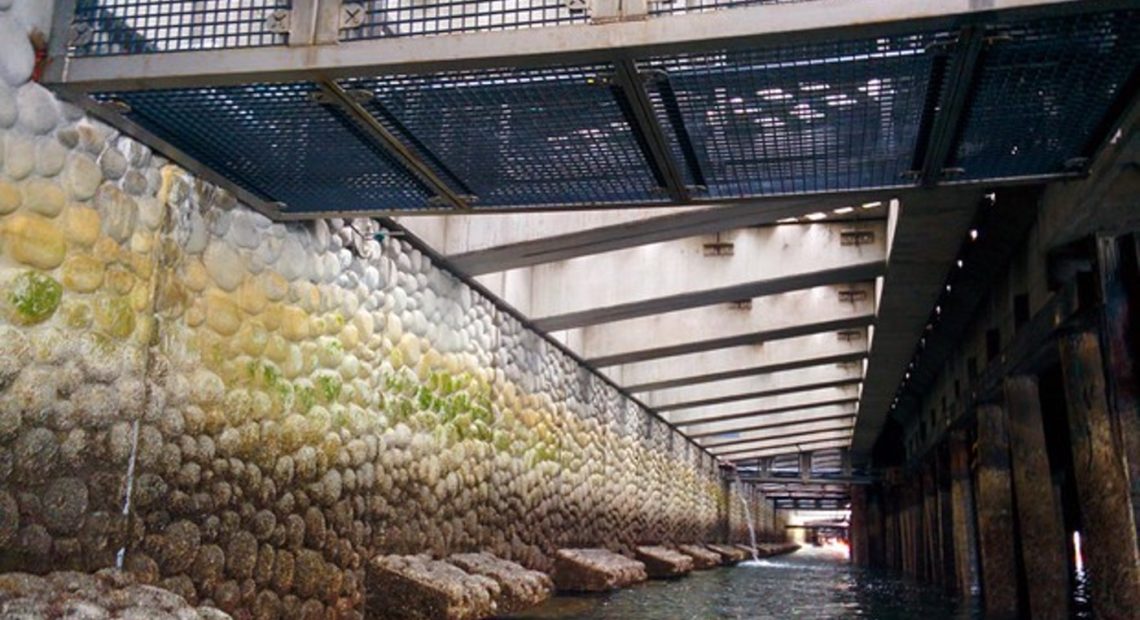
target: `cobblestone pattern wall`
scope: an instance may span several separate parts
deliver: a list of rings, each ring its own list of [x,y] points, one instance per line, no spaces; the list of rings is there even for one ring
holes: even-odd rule
[[[602,545],[623,551],[638,543],[711,539],[717,535],[721,492],[713,462],[644,411],[399,239],[375,240],[373,222],[332,220],[289,226],[272,222],[28,82],[32,65],[23,62],[23,28],[10,12],[0,7],[0,313],[0,569],[36,571],[109,567],[124,547],[126,567],[142,579],[243,617],[355,617],[361,601],[362,566],[375,553],[447,552],[484,549],[543,570],[559,546]]]

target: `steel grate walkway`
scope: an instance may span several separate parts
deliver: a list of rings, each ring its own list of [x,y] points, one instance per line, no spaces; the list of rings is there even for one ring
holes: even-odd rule
[[[73,34],[68,71],[57,76],[62,86],[90,94],[112,121],[134,125],[218,174],[283,218],[332,213],[583,208],[679,204],[960,183],[985,183],[1080,174],[1125,102],[1135,95],[1140,47],[1140,12],[1128,2],[1042,2],[1038,9],[978,12],[878,23],[850,31],[805,27],[791,35],[766,22],[722,41],[691,35],[685,24],[728,24],[767,15],[818,18],[818,4],[870,11],[868,3],[855,1],[696,2],[650,3],[641,22],[600,22],[569,4],[540,0],[414,4],[376,1],[355,4],[336,32],[338,42],[312,48],[334,60],[325,68],[293,40],[298,25],[272,26],[265,13],[296,8],[302,0],[243,0],[239,2],[156,2],[152,0],[80,0],[68,27]],[[530,56],[520,39],[552,46],[566,36],[566,52]],[[116,77],[83,81],[81,68],[91,66]],[[203,62],[200,78],[186,62],[224,57],[223,67]],[[162,69],[167,59],[183,73],[168,80]],[[266,63],[280,53],[308,64]],[[639,29],[679,35],[663,43]],[[390,60],[372,50],[406,54],[407,61]],[[351,102],[328,96],[330,90],[347,92]],[[251,58],[248,72],[231,67]],[[150,76],[130,77],[133,65]],[[483,53],[487,41],[503,51]],[[527,29],[554,37],[537,40]],[[619,34],[634,42],[623,48]]]

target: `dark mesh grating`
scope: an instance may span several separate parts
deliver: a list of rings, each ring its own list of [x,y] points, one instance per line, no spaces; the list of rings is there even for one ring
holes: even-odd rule
[[[910,36],[771,49],[659,58],[644,64],[644,68],[664,71],[675,100],[708,187],[708,195],[713,198],[874,188],[910,184],[903,176],[910,166],[932,65],[925,48],[945,35],[920,34]],[[665,128],[672,124],[660,82],[650,90],[659,121]],[[667,130],[676,160],[684,162],[684,154],[675,133]]]
[[[387,77],[345,83],[346,88],[363,88],[375,93],[377,102],[402,126],[396,127],[373,107],[373,112],[397,134],[412,135],[421,143],[420,156],[430,161],[429,152],[447,165],[450,178],[460,179],[477,197],[476,206],[582,205],[663,200],[644,157],[610,87],[600,83],[597,76],[611,72],[609,64],[596,66],[445,73],[436,75]]]
[[[1140,61],[1140,11],[1126,11],[1037,21],[1023,25],[990,27],[995,42],[987,47],[974,96],[952,166],[964,169],[963,179],[995,178],[1063,172],[1069,159],[1090,155],[1088,141],[1097,139],[1095,132]]]
[[[286,211],[414,209],[424,207],[429,195],[419,182],[368,140],[352,122],[341,116],[338,108],[323,106],[312,101],[309,95],[318,88],[308,83],[175,90],[141,91],[101,96],[126,102],[132,109],[128,117],[242,187],[266,199],[286,203]]]
[[[290,9],[292,0],[79,0],[76,6],[74,24],[78,29],[87,31],[87,40],[71,50],[73,56],[101,56],[210,49],[255,47],[286,44],[287,35],[271,32],[266,19],[277,9]]]
[[[368,0],[363,3],[366,13],[364,25],[342,31],[342,39],[348,40],[444,34],[456,32],[506,30],[578,23],[585,24],[588,20],[585,12],[570,12],[564,0],[462,0],[427,2],[408,0]]]

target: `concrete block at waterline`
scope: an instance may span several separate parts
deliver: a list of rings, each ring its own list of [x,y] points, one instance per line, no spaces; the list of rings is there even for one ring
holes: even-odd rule
[[[760,543],[758,546],[758,553],[760,557],[770,557],[787,554],[797,551],[801,546],[794,543]]]
[[[708,544],[707,547],[719,555],[723,565],[733,565],[750,557],[750,552],[731,545]]]
[[[682,544],[676,546],[676,550],[681,553],[693,559],[693,570],[703,570],[722,565],[721,555],[696,544]]]
[[[367,566],[365,588],[366,594],[365,617],[377,619],[408,620],[477,620],[495,615],[497,611],[495,600],[500,594],[501,590],[497,582],[490,578],[479,575],[471,575],[454,565],[441,560],[434,560],[425,555],[407,556],[377,556]]]
[[[635,549],[637,559],[645,564],[648,575],[652,578],[666,578],[682,576],[692,571],[694,562],[692,558],[684,554],[659,546],[640,546]]]
[[[538,605],[551,596],[553,592],[553,583],[550,577],[542,572],[530,570],[518,564],[485,552],[477,553],[456,554],[446,558],[448,562],[471,574],[485,576],[495,581],[500,587],[500,593],[495,599],[498,614],[514,613]]]
[[[156,586],[138,584],[128,573],[106,568],[94,574],[66,571],[60,571],[41,576],[24,573],[0,573],[0,617],[7,618],[198,618],[202,620],[229,620],[232,616],[211,607],[194,607],[178,594]]]
[[[613,590],[647,580],[646,568],[643,563],[604,549],[561,549],[555,555],[555,563],[553,577],[555,585],[559,591],[595,592]]]

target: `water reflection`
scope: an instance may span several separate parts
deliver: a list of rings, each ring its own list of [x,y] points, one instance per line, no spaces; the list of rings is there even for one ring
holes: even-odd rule
[[[957,603],[937,590],[891,574],[852,568],[840,554],[827,550],[807,548],[794,554],[730,568],[699,572],[672,582],[654,581],[611,594],[590,596],[558,597],[538,609],[512,617],[518,620],[644,620],[784,619],[788,618],[819,619],[848,618],[956,620],[978,617],[971,608]]]

